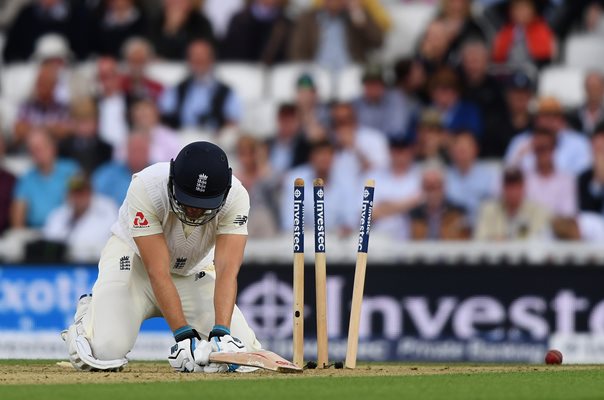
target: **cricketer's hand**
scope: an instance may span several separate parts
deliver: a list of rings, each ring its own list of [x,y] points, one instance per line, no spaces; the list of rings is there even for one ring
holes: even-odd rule
[[[198,332],[190,327],[185,327],[188,329],[182,328],[175,332],[175,339],[177,343],[171,347],[171,353],[168,359],[171,366],[178,372],[201,372],[202,368],[195,362],[194,354],[197,346],[197,342],[200,338]]]
[[[240,367],[234,364],[214,363],[210,363],[209,358],[211,352],[243,352],[247,351],[245,345],[238,339],[231,336],[229,330],[222,327],[218,328],[215,327],[209,335],[209,341],[202,340],[194,350],[195,361],[199,366],[203,366],[203,371],[207,373],[226,372],[232,372],[238,369]]]

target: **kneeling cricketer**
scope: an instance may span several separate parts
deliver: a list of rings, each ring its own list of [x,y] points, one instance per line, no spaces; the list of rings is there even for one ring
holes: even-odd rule
[[[128,362],[126,355],[132,349],[143,321],[152,317],[163,316],[172,330],[176,343],[171,349],[168,361],[175,370],[183,372],[222,372],[249,369],[232,364],[210,363],[210,353],[257,351],[261,346],[236,305],[237,278],[246,245],[249,196],[239,180],[233,176],[225,153],[216,145],[206,142],[195,142],[183,148],[175,159],[168,163],[157,163],[133,175],[125,200],[120,208],[118,220],[112,227],[112,235],[101,254],[98,277],[91,295],[81,296],[73,323],[62,335],[68,346],[70,363],[78,370],[120,370]],[[203,270],[202,259],[215,249],[213,266]]]

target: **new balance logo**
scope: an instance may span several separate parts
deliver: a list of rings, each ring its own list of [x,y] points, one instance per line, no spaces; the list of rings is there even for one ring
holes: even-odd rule
[[[120,270],[129,270],[131,269],[131,265],[130,258],[129,256],[124,256],[120,258],[119,266]]]
[[[177,258],[175,263],[173,269],[181,269],[185,267],[187,260],[187,258],[182,257],[178,257],[180,258]]]
[[[208,176],[204,174],[199,174],[198,179],[196,185],[196,191],[203,192],[207,191],[206,190]]]
[[[248,217],[249,216],[241,215],[237,215],[235,219],[233,220],[234,224],[236,224],[240,226],[242,226],[247,223]]]

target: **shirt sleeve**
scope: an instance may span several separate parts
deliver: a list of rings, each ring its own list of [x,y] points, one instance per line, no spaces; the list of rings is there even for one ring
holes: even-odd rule
[[[511,142],[506,150],[506,153],[504,157],[504,162],[505,166],[512,167],[518,166],[522,164],[522,160],[519,155],[521,148],[527,144],[527,140],[522,134],[515,137]]]
[[[68,234],[69,234],[68,221],[70,217],[69,212],[65,206],[61,206],[61,207],[52,211],[49,215],[42,229],[42,234],[45,239],[49,240],[62,242],[67,240]]]
[[[171,88],[164,91],[160,97],[158,102],[159,108],[162,114],[173,113],[177,107],[177,94],[175,88]]]
[[[235,93],[231,91],[228,96],[224,105],[224,114],[228,122],[238,123],[241,119],[243,111],[243,107],[240,99]]]
[[[28,183],[28,179],[29,175],[25,175],[19,179],[18,180],[16,184],[14,194],[14,198],[17,200],[23,201],[27,201],[27,197],[28,189],[30,185]]]
[[[126,196],[128,219],[128,224],[129,231],[132,237],[140,237],[163,233],[162,223],[155,210],[142,180],[139,178],[133,177]]]
[[[217,233],[218,235],[223,234],[229,234],[248,235],[247,224],[250,206],[249,196],[246,189],[241,186],[238,186],[234,194],[234,198],[228,209],[218,222]]]

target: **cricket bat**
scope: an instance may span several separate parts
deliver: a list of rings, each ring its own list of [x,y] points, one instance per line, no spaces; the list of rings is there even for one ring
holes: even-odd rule
[[[273,352],[266,350],[261,350],[254,352],[216,352],[210,353],[209,362],[220,363],[234,364],[259,368],[282,373],[300,373],[304,370]]]

